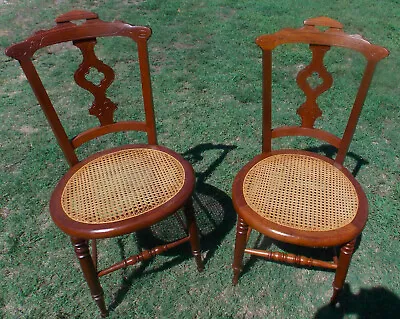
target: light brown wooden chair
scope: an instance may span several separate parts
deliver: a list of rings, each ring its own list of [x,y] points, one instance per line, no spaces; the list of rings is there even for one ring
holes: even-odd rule
[[[341,23],[326,17],[321,17],[306,20],[303,27],[296,29],[284,29],[273,34],[259,36],[256,41],[263,54],[263,79],[262,152],[243,167],[234,180],[232,193],[234,206],[238,216],[236,239],[233,266],[234,275],[233,284],[237,284],[242,267],[242,260],[245,253],[276,261],[307,266],[314,266],[336,270],[333,288],[332,304],[336,303],[338,294],[344,284],[356,239],[362,231],[366,223],[368,211],[367,199],[360,185],[343,164],[377,63],[389,54],[385,48],[373,45],[358,35],[349,35],[344,32]],[[317,98],[332,86],[333,78],[324,65],[325,52],[336,46],[358,51],[366,58],[366,67],[342,138],[314,126],[316,119],[321,116],[322,112],[317,103]],[[301,126],[284,126],[272,128],[272,51],[281,44],[307,43],[312,53],[312,61],[297,73],[297,84],[305,94],[305,102],[296,110],[301,119]],[[339,257],[335,254],[332,262],[314,259],[289,253],[276,252],[253,248],[245,248],[252,228],[268,237],[278,241],[299,246],[340,248]],[[271,139],[285,136],[306,136],[318,139],[328,143],[337,149],[337,154],[334,160],[312,152],[291,149],[279,150],[271,150]],[[313,88],[307,80],[316,72],[321,79],[321,83]],[[329,107],[334,107],[334,100]]]
[[[48,30],[39,31],[24,41],[10,46],[6,51],[7,55],[18,60],[44,112],[62,150],[71,168],[61,179],[51,196],[50,205],[51,216],[57,226],[70,236],[83,273],[102,316],[108,315],[99,278],[111,272],[150,258],[178,245],[190,242],[199,272],[203,269],[198,236],[191,197],[195,184],[194,172],[190,164],[175,152],[157,144],[148,57],[147,43],[152,31],[147,27],[131,25],[120,21],[110,22],[101,21],[95,13],[84,11],[72,11],[56,18],[56,26]],[[95,100],[88,112],[98,118],[101,125],[88,129],[69,140],[65,131],[32,61],[33,56],[37,50],[52,45],[71,41],[82,52],[83,60],[73,77],[79,86],[93,94]],[[94,51],[97,37],[129,37],[136,43],[145,115],[145,121],[113,121],[116,104],[107,97],[106,92],[115,77],[113,69],[98,59]],[[174,213],[182,207],[186,218],[187,236],[174,242],[159,246],[128,258],[103,270],[97,270],[97,254],[96,239],[113,237],[126,234],[147,228]],[[84,143],[106,134],[130,130],[147,132],[148,144],[130,145],[105,150],[90,156],[80,161],[74,151]],[[84,77],[94,68],[105,76],[98,85],[91,82]],[[91,254],[88,245],[89,239],[92,244]],[[77,20],[82,20],[81,24],[73,23]]]

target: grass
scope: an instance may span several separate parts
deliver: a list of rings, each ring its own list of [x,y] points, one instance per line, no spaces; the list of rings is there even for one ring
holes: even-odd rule
[[[50,27],[55,16],[74,8],[93,10],[104,20],[120,19],[135,24],[149,25],[154,31],[149,45],[159,142],[181,153],[193,163],[198,178],[195,199],[206,266],[204,273],[198,274],[188,249],[174,250],[143,265],[117,272],[101,279],[112,318],[340,318],[395,317],[400,308],[399,265],[400,238],[399,217],[400,179],[399,138],[400,118],[399,105],[400,29],[398,1],[238,1],[155,1],[72,1],[23,0],[0,2],[0,49],[31,35],[31,31]],[[326,15],[342,22],[349,33],[360,33],[373,42],[388,48],[392,54],[379,65],[346,162],[349,169],[357,171],[357,178],[365,189],[370,205],[369,219],[350,267],[343,303],[336,310],[328,307],[333,273],[315,269],[299,268],[247,258],[246,270],[236,288],[231,285],[235,216],[230,200],[231,184],[235,175],[243,165],[260,151],[261,79],[260,51],[254,43],[255,36],[290,26],[299,28],[304,18]],[[1,54],[0,103],[0,305],[3,318],[92,318],[98,316],[98,311],[90,296],[67,238],[51,221],[48,210],[48,200],[57,180],[67,171],[67,166],[38,105],[17,63]],[[72,84],[72,75],[79,62],[76,50],[69,54],[63,47],[39,53],[37,64],[60,113],[71,135],[83,128],[82,117],[96,123],[86,115],[90,96]],[[339,51],[328,56],[332,75],[345,75],[345,80],[336,82],[332,92],[325,93],[319,100],[325,116],[318,124],[336,133],[342,129],[363,61],[355,56]],[[310,56],[294,47],[284,59],[278,53],[275,62],[277,73],[274,78],[274,117],[277,123],[298,121],[294,111],[303,101],[303,96],[293,82],[297,66]],[[106,41],[100,55],[108,63],[120,61],[116,66],[122,80],[112,86],[110,96],[119,103],[118,116],[140,117],[138,86],[126,80],[131,59],[128,43],[124,43],[113,53],[114,43]],[[101,266],[134,253],[141,247],[180,235],[171,231],[171,219],[150,232],[101,241],[99,249]],[[104,144],[143,140],[143,136],[120,134],[83,149],[82,156]],[[295,146],[306,148],[318,145],[301,139]],[[285,139],[278,144],[286,146],[293,142]],[[56,66],[62,57],[61,71]],[[261,245],[271,244],[264,240]]]

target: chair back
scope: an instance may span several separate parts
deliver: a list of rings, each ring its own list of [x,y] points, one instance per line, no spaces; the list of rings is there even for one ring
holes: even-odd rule
[[[120,21],[106,22],[99,19],[97,14],[87,11],[79,11],[75,10],[62,15],[56,18],[56,26],[48,30],[41,30],[25,40],[9,47],[6,51],[7,55],[18,60],[28,80],[70,166],[77,164],[79,160],[74,150],[84,143],[106,134],[114,132],[135,130],[146,132],[149,144],[157,144],[148,56],[147,42],[152,33],[150,28],[142,26],[134,26]],[[94,100],[89,110],[90,114],[97,117],[100,122],[99,126],[90,128],[69,139],[64,129],[46,90],[32,61],[33,56],[37,50],[49,46],[70,41],[81,51],[83,60],[74,74],[75,81],[79,86],[93,94]],[[99,59],[95,53],[96,38],[105,37],[116,37],[114,36],[131,38],[137,45],[139,66],[145,115],[145,121],[123,121],[115,122],[114,115],[117,105],[107,97],[107,90],[115,78],[114,70]],[[92,68],[105,75],[99,84],[92,83],[86,77]]]
[[[325,17],[318,17],[304,21],[304,26],[298,29],[283,29],[273,34],[263,35],[257,38],[256,42],[263,52],[263,152],[271,151],[271,139],[286,136],[306,136],[323,140],[339,150],[334,161],[342,165],[346,155],[356,127],[372,78],[376,65],[381,60],[390,54],[385,48],[371,44],[360,36],[346,34],[341,23],[335,20]],[[322,112],[317,103],[317,98],[334,84],[332,76],[327,70],[324,64],[324,56],[332,46],[341,47],[357,51],[363,55],[367,62],[350,114],[345,130],[341,138],[327,131],[313,127],[316,120],[321,116]],[[301,118],[301,126],[283,126],[272,129],[271,121],[272,93],[272,52],[277,46],[292,43],[307,43],[312,53],[312,61],[298,72],[296,80],[298,85],[305,95],[305,102],[297,109],[297,113]],[[323,82],[313,88],[307,80],[316,73]]]

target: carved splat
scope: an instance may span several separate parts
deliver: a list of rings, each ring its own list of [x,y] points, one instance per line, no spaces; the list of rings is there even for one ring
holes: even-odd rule
[[[323,61],[325,54],[330,48],[330,46],[314,45],[309,45],[312,52],[312,62],[297,74],[297,82],[300,88],[306,94],[306,100],[297,111],[302,120],[302,127],[313,128],[315,122],[318,117],[322,116],[322,112],[317,103],[317,99],[320,95],[331,87],[333,82],[333,79],[331,75],[324,66]],[[316,84],[315,75],[318,75],[322,82],[320,84]],[[313,78],[313,81],[308,81]]]
[[[113,81],[115,77],[114,70],[96,57],[94,50],[96,43],[96,38],[86,40],[76,41],[72,42],[81,50],[83,57],[83,61],[74,75],[75,80],[78,85],[92,93],[95,99],[89,110],[89,114],[96,116],[100,120],[101,125],[105,125],[114,123],[113,115],[115,110],[117,109],[117,105],[108,98],[106,96],[106,91]],[[85,77],[90,73],[91,69],[94,69],[103,74],[104,76],[98,85],[94,84]]]

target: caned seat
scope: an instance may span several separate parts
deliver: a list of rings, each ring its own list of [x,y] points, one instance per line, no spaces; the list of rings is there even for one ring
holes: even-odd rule
[[[10,46],[6,51],[7,55],[18,60],[45,114],[70,167],[55,188],[50,200],[50,214],[56,225],[70,237],[77,257],[93,298],[99,307],[102,316],[107,316],[108,312],[99,278],[111,272],[151,258],[181,244],[189,242],[199,271],[203,270],[198,234],[191,197],[195,184],[195,178],[193,168],[182,156],[163,146],[158,145],[156,132],[147,44],[152,32],[148,27],[131,25],[121,21],[107,22],[100,20],[94,12],[75,10],[57,17],[55,27],[35,33],[24,41]],[[94,99],[88,113],[98,118],[99,126],[89,128],[72,138],[68,137],[50,98],[32,61],[33,56],[38,49],[65,42],[73,43],[83,55],[78,68],[73,75],[78,86],[92,94]],[[94,49],[99,37],[125,37],[132,40],[133,58],[125,67],[137,62],[140,77],[142,98],[145,116],[143,121],[130,120],[124,121],[115,121],[114,113],[117,109],[117,104],[107,97],[107,90],[117,76],[112,68],[98,58]],[[96,239],[107,238],[127,234],[147,228],[175,213],[179,209],[183,210],[186,221],[181,223],[185,228],[186,237],[141,252],[101,270],[97,270],[97,250]],[[81,160],[77,156],[76,149],[85,143],[104,135],[123,131],[140,131],[146,133],[148,144],[130,144],[101,151]],[[93,70],[104,76],[97,85],[86,77]],[[91,239],[91,252],[88,244]]]
[[[323,160],[310,155],[286,153],[269,156],[260,160],[246,172],[243,184],[243,193],[245,201],[252,210],[265,219],[276,224],[300,230],[318,232],[336,230],[349,224],[355,218],[359,205],[358,195],[352,181],[346,175],[333,165]]]
[[[356,240],[366,224],[368,213],[367,199],[360,185],[353,176],[343,165],[377,63],[388,55],[388,51],[384,48],[371,44],[360,36],[346,34],[341,23],[325,16],[306,20],[303,27],[297,29],[285,28],[273,34],[260,35],[255,41],[262,50],[263,78],[262,153],[256,156],[239,171],[232,185],[232,199],[238,218],[233,266],[233,284],[237,284],[243,265],[243,257],[245,253],[275,261],[301,265],[328,268],[336,271],[333,287],[332,304],[336,303],[345,280]],[[331,88],[334,78],[324,63],[324,56],[334,47],[346,48],[360,53],[366,58],[366,66],[342,138],[315,126],[316,120],[323,115],[317,102],[320,95]],[[272,126],[272,82],[272,52],[277,46],[293,44],[308,44],[312,57],[308,65],[301,64],[295,79],[299,87],[304,93],[303,102],[296,111],[302,120],[300,125]],[[247,243],[252,229],[275,240],[299,246],[326,248],[330,248],[334,251],[332,261],[321,260],[279,251],[271,251],[248,247]],[[280,150],[272,150],[272,139],[287,136],[302,136],[319,139],[336,149],[337,153],[334,159],[307,151],[290,149]],[[334,108],[337,101],[333,99],[329,101],[329,108]],[[319,78],[320,82],[310,81],[314,77]],[[340,255],[336,254],[336,248],[340,248]]]
[[[340,246],[354,238],[365,225],[367,218],[367,198],[359,183],[347,169],[333,160],[321,155],[306,151],[290,150],[276,150],[259,154],[243,167],[236,176],[232,188],[233,204],[239,216],[251,227],[272,238],[289,243],[313,247]],[[336,268],[335,264],[326,264],[327,268]]]
[[[149,212],[167,203],[181,191],[185,183],[185,176],[193,173],[186,170],[176,156],[177,154],[170,155],[160,149],[150,148],[144,145],[139,147],[131,147],[106,153],[87,162],[81,162],[72,173],[64,176],[57,188],[61,190],[55,193],[54,203],[59,203],[59,206],[68,217],[74,221],[86,224],[101,224],[126,220]]]
[[[109,149],[95,154],[81,161],[70,169],[59,182],[54,191],[50,201],[50,212],[53,220],[63,231],[85,238],[104,238],[138,230],[142,228],[145,220],[157,221],[175,212],[178,208],[183,206],[193,191],[195,179],[193,170],[189,163],[178,154],[160,145],[144,145],[138,144]]]

